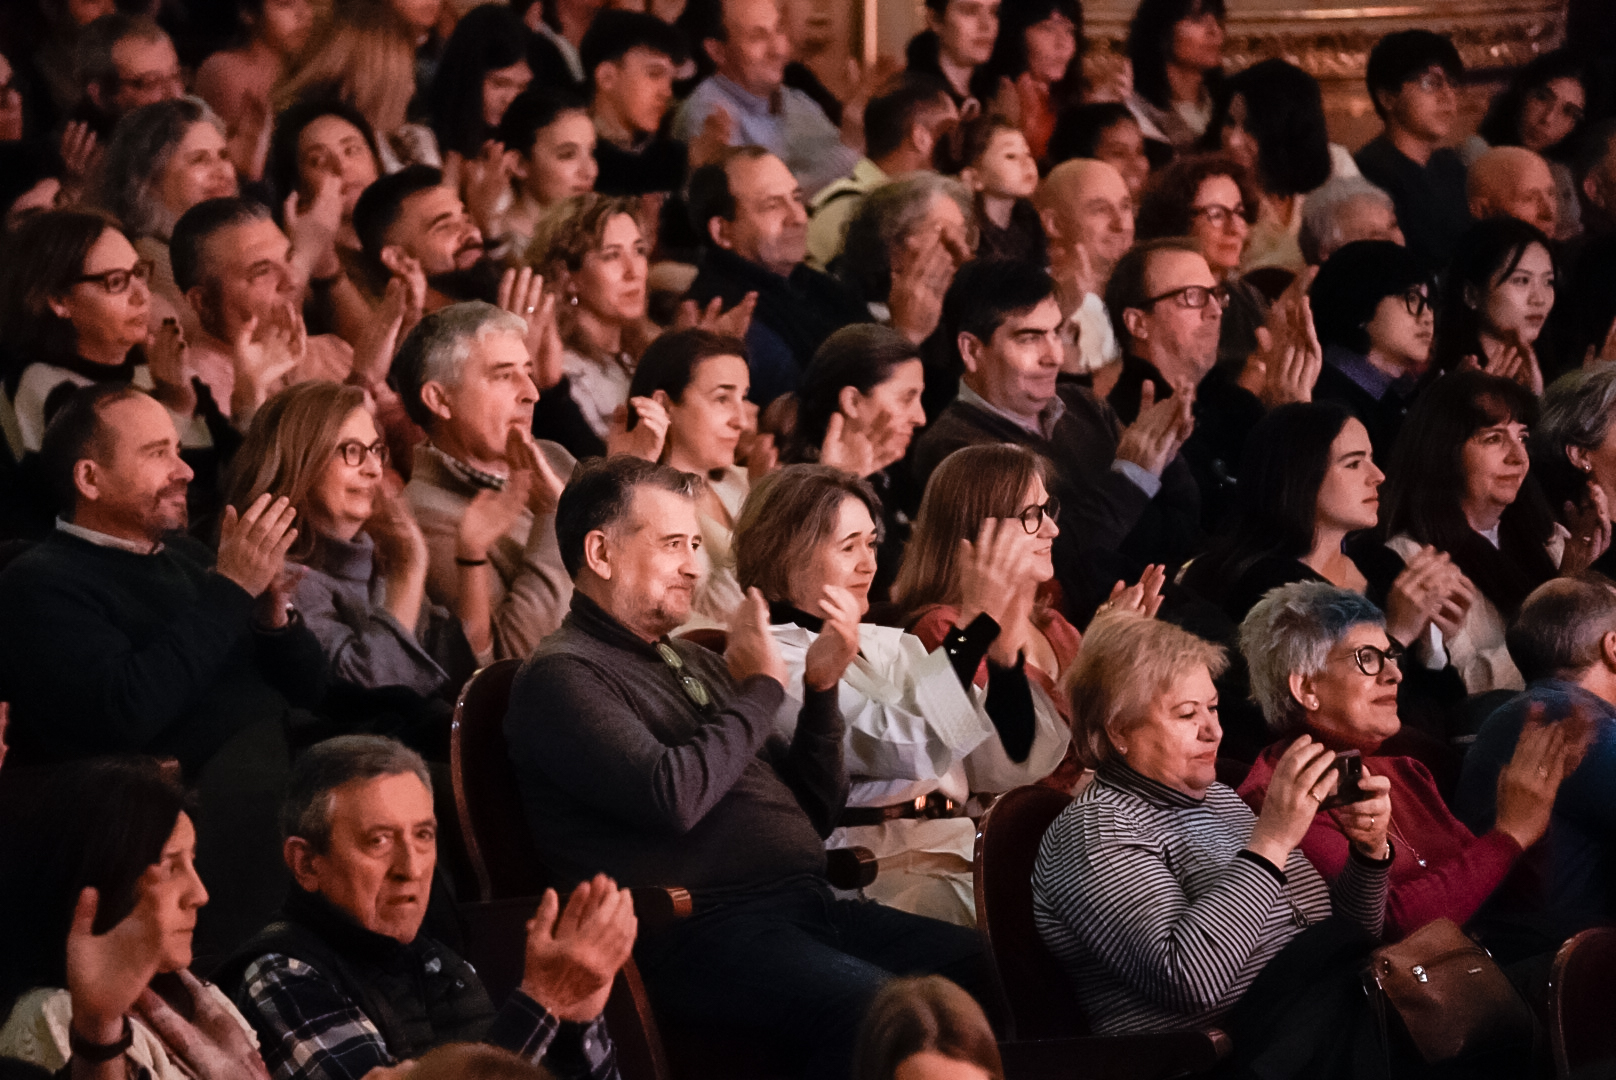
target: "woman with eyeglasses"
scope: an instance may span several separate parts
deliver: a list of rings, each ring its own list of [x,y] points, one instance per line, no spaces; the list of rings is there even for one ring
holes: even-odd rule
[[[1477,222],[1459,238],[1442,281],[1433,354],[1435,366],[1443,372],[1467,365],[1514,380],[1535,395],[1543,394],[1545,378],[1538,345],[1556,301],[1557,270],[1549,239],[1536,227],[1513,218],[1501,217]]]
[[[77,387],[116,381],[147,389],[171,411],[185,447],[210,446],[205,427],[192,421],[197,399],[183,365],[183,338],[172,320],[151,333],[151,267],[109,217],[80,211],[48,211],[27,219],[12,236],[0,274],[0,369],[15,416],[22,452],[37,452],[48,421]]]
[[[1311,398],[1316,402],[1332,402],[1343,406],[1365,426],[1379,464],[1385,466],[1409,408],[1429,371],[1435,313],[1430,302],[1435,283],[1423,262],[1403,245],[1384,240],[1363,240],[1344,245],[1323,264],[1309,290],[1314,329],[1323,351],[1323,364]]]
[[[1044,587],[1054,578],[1053,545],[1058,534],[1059,501],[1046,490],[1046,465],[1033,451],[1008,444],[965,447],[946,457],[929,479],[892,595],[907,628],[928,650],[937,648],[958,630],[967,630],[966,590],[972,559],[982,550],[1018,541],[1030,545],[1027,570],[1019,576],[1005,604],[993,650],[1001,667],[1020,667],[1033,694],[1033,722],[1011,736],[988,741],[965,759],[966,776],[972,792],[999,792],[1041,780],[1068,791],[1077,778],[1077,769],[1063,766],[1070,735],[1068,715],[1056,686],[1079,650],[1082,635],[1045,599]],[[972,684],[986,691],[992,690],[992,671],[985,659],[975,672]]]
[[[234,462],[229,502],[243,509],[265,494],[289,499],[297,514],[298,537],[286,555],[302,575],[293,598],[298,615],[320,641],[336,678],[360,688],[398,687],[426,699],[454,692],[470,672],[472,654],[466,642],[489,637],[487,625],[460,627],[446,612],[429,605],[424,594],[428,559],[425,540],[400,492],[397,477],[387,473],[388,451],[359,387],[310,380],[277,393],[257,412]],[[460,592],[487,595],[484,582]]]
[[[1366,773],[1390,779],[1391,808],[1386,831],[1392,845],[1385,932],[1392,941],[1440,917],[1465,925],[1508,875],[1524,851],[1545,833],[1559,784],[1567,772],[1574,749],[1559,725],[1530,726],[1500,780],[1497,818],[1491,831],[1477,837],[1453,816],[1427,767],[1412,758],[1380,752],[1402,727],[1398,712],[1401,649],[1391,638],[1382,612],[1357,592],[1324,582],[1297,582],[1272,591],[1254,607],[1240,628],[1240,645],[1250,671],[1251,689],[1277,742],[1265,749],[1237,791],[1260,814],[1280,760],[1293,741],[1303,734],[1335,753],[1358,751]],[[1320,811],[1301,840],[1301,850],[1327,880],[1335,883],[1347,865],[1350,842],[1336,816]]]
[[[1238,272],[1258,206],[1258,194],[1242,164],[1227,154],[1196,154],[1177,159],[1150,179],[1141,193],[1135,228],[1136,241],[1186,236],[1191,238],[1228,296],[1219,335],[1218,364],[1239,370],[1258,346],[1256,331],[1267,318],[1268,302],[1259,291],[1241,278]]]

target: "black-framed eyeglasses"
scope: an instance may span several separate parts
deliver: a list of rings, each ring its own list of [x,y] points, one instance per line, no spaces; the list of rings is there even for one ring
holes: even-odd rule
[[[679,654],[669,645],[660,641],[656,646],[657,652],[666,665],[675,673],[686,696],[699,708],[705,710],[712,704],[712,696],[705,684],[688,669]]]
[[[84,274],[74,280],[74,284],[97,283],[110,295],[121,295],[128,290],[132,281],[138,280],[144,283],[149,282],[154,266],[151,260],[141,259],[131,268],[119,268],[95,274]]]
[[[385,442],[380,440],[368,445],[355,440],[350,440],[342,443],[336,448],[336,452],[348,467],[358,467],[362,465],[367,455],[373,455],[383,468],[389,463],[390,451]]]
[[[1034,504],[1025,508],[1019,513],[1018,518],[1028,534],[1037,534],[1046,518],[1053,522],[1058,521],[1060,506],[1058,497],[1051,495],[1044,504]]]
[[[1220,229],[1225,228],[1237,218],[1243,221],[1247,218],[1247,207],[1243,204],[1239,204],[1234,207],[1226,207],[1219,204],[1191,207],[1191,218],[1203,217],[1213,226]]]
[[[1426,290],[1420,287],[1413,287],[1403,294],[1402,299],[1406,309],[1411,317],[1418,318],[1431,308],[1431,302]]]
[[[1169,299],[1174,299],[1181,308],[1196,310],[1204,309],[1211,303],[1216,303],[1219,309],[1226,308],[1229,302],[1229,292],[1222,286],[1212,286],[1190,285],[1148,298],[1144,301],[1144,306],[1149,307]]]
[[[1398,664],[1404,654],[1404,650],[1394,643],[1384,650],[1372,645],[1365,644],[1355,649],[1351,655],[1355,664],[1364,675],[1374,677],[1382,673],[1387,663]]]

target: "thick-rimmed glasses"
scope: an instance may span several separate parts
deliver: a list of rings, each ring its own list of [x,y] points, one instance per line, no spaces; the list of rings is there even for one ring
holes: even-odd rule
[[[142,259],[131,268],[122,268],[110,270],[95,274],[85,274],[75,279],[75,284],[94,283],[99,284],[109,295],[121,295],[128,290],[132,281],[138,280],[144,283],[149,282],[154,266],[152,260]]]
[[[1169,299],[1174,299],[1181,308],[1196,310],[1204,309],[1211,303],[1215,303],[1221,309],[1226,308],[1229,302],[1229,293],[1223,286],[1212,286],[1190,285],[1148,298],[1143,302],[1146,307],[1152,306]]]
[[[1023,509],[1017,516],[1027,533],[1036,535],[1047,517],[1052,522],[1057,521],[1060,509],[1059,498],[1051,495],[1045,503],[1031,505]]]
[[[368,445],[355,440],[342,442],[336,449],[336,453],[347,466],[356,468],[363,464],[367,455],[373,455],[381,466],[386,467],[390,458],[390,452],[384,441],[380,440]]]
[[[1219,204],[1211,204],[1204,206],[1191,207],[1191,218],[1204,217],[1214,228],[1223,229],[1237,218],[1245,222],[1248,209],[1242,204],[1232,207],[1226,207]]]
[[[675,673],[686,696],[699,708],[705,710],[712,704],[711,694],[703,682],[689,671],[679,654],[668,644],[659,642],[656,646],[657,652],[666,665]]]
[[[1402,299],[1406,309],[1411,317],[1418,318],[1431,308],[1431,303],[1426,290],[1421,287],[1413,287],[1403,294]]]
[[[1353,650],[1351,656],[1359,670],[1366,676],[1375,677],[1382,673],[1387,663],[1397,664],[1405,652],[1399,645],[1393,644],[1384,650],[1372,645],[1363,645]]]

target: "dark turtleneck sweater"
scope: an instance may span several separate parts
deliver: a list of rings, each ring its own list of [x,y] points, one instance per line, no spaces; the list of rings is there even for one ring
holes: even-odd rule
[[[834,691],[808,693],[789,743],[775,731],[774,719],[785,697],[782,685],[763,675],[736,682],[723,657],[693,643],[665,637],[654,645],[635,634],[582,593],[574,593],[570,612],[557,632],[546,639],[517,674],[504,726],[527,817],[540,857],[561,886],[604,872],[624,886],[683,886],[699,904],[756,896],[802,878],[822,878],[825,867],[824,838],[833,831],[850,788],[843,756],[843,724]],[[709,702],[699,706],[680,676],[699,680]],[[682,667],[677,673],[660,652],[674,653]]]

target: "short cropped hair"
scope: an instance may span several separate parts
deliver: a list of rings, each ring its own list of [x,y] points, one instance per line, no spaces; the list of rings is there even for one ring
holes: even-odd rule
[[[558,500],[555,523],[559,552],[567,573],[575,580],[583,567],[585,539],[591,532],[609,529],[623,520],[629,513],[635,489],[648,485],[692,500],[701,492],[704,482],[700,477],[664,465],[625,455],[593,459],[577,466]]]
[[[941,975],[894,979],[884,986],[871,1005],[862,1024],[854,1057],[851,1080],[891,1080],[902,1063],[918,1053],[929,1052],[972,1065],[991,1080],[1004,1080],[1004,1071],[997,1041],[980,1005],[965,990]]]
[[[1001,259],[976,259],[964,264],[956,274],[944,298],[942,320],[951,348],[960,333],[968,333],[985,343],[991,340],[998,328],[1012,315],[1029,311],[1055,294],[1054,281],[1044,268],[1027,262]]]
[[[1239,628],[1239,645],[1249,668],[1251,693],[1273,734],[1284,736],[1299,731],[1306,713],[1289,688],[1290,675],[1313,676],[1324,670],[1328,656],[1353,627],[1365,624],[1384,627],[1384,613],[1359,593],[1314,580],[1288,584],[1271,590],[1252,608]]]
[[[923,111],[938,105],[947,92],[946,86],[938,77],[913,73],[905,75],[891,90],[870,99],[865,109],[864,120],[867,157],[878,160],[891,154],[901,147]]]
[[[689,53],[683,36],[677,28],[650,14],[640,11],[620,10],[609,7],[597,12],[580,42],[578,50],[586,81],[592,86],[596,69],[601,63],[620,62],[632,49],[641,48],[667,56],[674,64],[682,64]]]
[[[386,235],[400,217],[404,201],[414,195],[442,185],[443,177],[441,170],[425,165],[409,165],[395,173],[382,176],[362,192],[352,214],[353,225],[366,260],[380,266],[381,251],[386,245]]]
[[[1125,346],[1133,339],[1122,315],[1127,309],[1143,308],[1150,298],[1146,286],[1149,265],[1156,254],[1163,252],[1186,252],[1199,255],[1201,251],[1193,240],[1183,237],[1165,237],[1138,242],[1119,259],[1105,288],[1104,301],[1111,324],[1118,341]]]
[[[756,160],[770,155],[770,151],[760,146],[749,145],[729,148],[716,162],[711,162],[694,170],[689,180],[687,197],[691,221],[703,244],[709,246],[712,242],[709,224],[714,217],[733,222],[737,209],[737,201],[731,188],[728,167],[735,160]]]
[[[1145,718],[1154,698],[1195,667],[1204,666],[1214,680],[1227,668],[1225,649],[1172,624],[1129,613],[1113,613],[1095,617],[1083,637],[1083,648],[1062,682],[1071,704],[1074,756],[1087,768],[1097,768],[1117,755],[1113,736],[1124,735]]]
[[[1423,29],[1410,29],[1389,34],[1379,40],[1371,50],[1366,67],[1366,84],[1372,105],[1383,119],[1386,114],[1377,96],[1378,91],[1396,95],[1405,84],[1434,65],[1439,65],[1455,82],[1464,75],[1464,66],[1457,50],[1448,36]]]
[[[78,497],[74,473],[78,461],[104,454],[109,447],[102,418],[106,410],[117,403],[146,395],[145,391],[121,383],[101,383],[75,390],[45,428],[39,453],[41,469],[55,500],[57,510],[64,520],[72,520]]]
[[[1604,635],[1616,629],[1616,583],[1596,572],[1587,572],[1575,576],[1555,578],[1537,588],[1527,597],[1506,633],[1506,646],[1518,669],[1527,681],[1550,677],[1574,678],[1600,662]]]
[[[168,35],[155,20],[148,16],[115,11],[90,22],[80,33],[75,56],[77,82],[82,86],[95,85],[108,92],[115,89],[119,79],[119,71],[113,57],[113,49],[124,40],[156,41],[169,40]]]
[[[838,513],[845,500],[854,499],[866,506],[880,538],[883,520],[880,500],[868,481],[834,467],[814,464],[785,465],[753,485],[738,516],[733,533],[736,577],[743,589],[757,587],[769,602],[789,601],[792,572],[808,564],[816,547],[831,537]]]
[[[267,206],[253,199],[236,196],[208,199],[190,208],[176,222],[170,242],[170,256],[175,283],[183,294],[204,281],[202,250],[208,238],[221,229],[261,221],[273,220],[272,212]]]
[[[451,305],[423,317],[410,332],[400,346],[393,363],[392,374],[406,412],[412,421],[430,433],[438,418],[422,401],[421,392],[426,383],[435,381],[448,386],[458,385],[463,373],[464,364],[474,344],[492,335],[504,333],[526,338],[527,324],[521,317],[482,301],[469,301]]]
[[[430,794],[433,788],[430,774],[421,755],[394,739],[375,735],[345,735],[322,741],[304,751],[292,765],[280,814],[280,827],[284,838],[302,838],[317,853],[327,852],[331,837],[331,820],[336,789],[352,782],[413,773]]]

